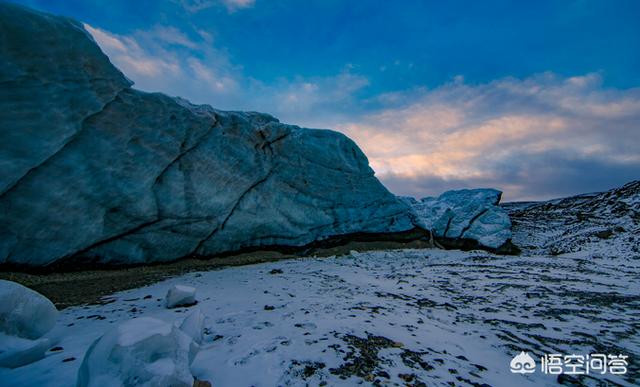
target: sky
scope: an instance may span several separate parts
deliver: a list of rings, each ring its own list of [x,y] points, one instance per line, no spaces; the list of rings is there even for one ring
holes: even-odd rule
[[[602,1],[465,1],[203,0],[21,0],[23,5],[81,20],[105,53],[142,91],[158,91],[227,110],[265,111],[285,122],[306,127],[335,129],[352,137],[364,151],[378,177],[393,193],[418,197],[435,196],[449,189],[492,187],[504,191],[503,201],[540,200],[609,189],[640,177],[640,2],[634,0]]]

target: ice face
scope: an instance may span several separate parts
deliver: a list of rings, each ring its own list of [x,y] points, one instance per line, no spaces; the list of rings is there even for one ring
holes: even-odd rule
[[[0,280],[0,367],[15,368],[32,362],[42,358],[50,343],[48,339],[41,337],[51,330],[55,324],[58,312],[52,302],[42,295],[13,281]]]
[[[142,317],[126,321],[111,329],[90,346],[79,369],[77,387],[94,386],[139,386],[192,386],[194,380],[189,367],[197,351],[198,347],[188,335],[173,325],[151,317]]]
[[[165,304],[167,308],[172,308],[180,306],[191,305],[196,303],[195,294],[196,296],[196,289],[192,287],[181,285],[174,285],[169,289],[165,298]]]
[[[58,312],[52,302],[42,295],[26,287],[12,281],[0,280],[0,331],[8,335],[20,337],[28,339],[35,339],[39,338],[50,330],[54,326]]]
[[[128,80],[110,62],[78,22],[0,2],[0,33],[6,37],[0,47],[0,76],[4,83],[0,99],[0,164],[4,170],[0,178],[0,263],[42,266],[70,256],[77,262],[89,261],[110,264],[128,264],[174,260],[187,256],[206,256],[265,246],[302,246],[328,237],[354,233],[376,233],[411,230],[413,226],[409,210],[376,179],[365,155],[352,140],[337,132],[289,126],[266,114],[247,112],[225,112],[156,93],[145,93],[131,88]]]
[[[511,238],[511,222],[506,211],[498,206],[501,195],[500,191],[493,189],[466,189],[445,192],[437,198],[429,197],[418,200],[411,198],[401,198],[412,207],[416,215],[416,222],[419,226],[432,231],[435,237],[458,239],[465,238],[475,240],[482,246],[492,249],[497,249]]]
[[[202,343],[205,325],[205,316],[200,310],[196,310],[189,314],[183,321],[180,326],[180,329],[193,339],[198,345]]]

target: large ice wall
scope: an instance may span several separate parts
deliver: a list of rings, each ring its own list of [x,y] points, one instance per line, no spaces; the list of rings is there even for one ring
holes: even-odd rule
[[[136,263],[172,260],[186,256],[203,256],[265,246],[301,246],[334,236],[356,233],[375,233],[405,231],[414,228],[408,208],[377,180],[365,156],[351,139],[331,130],[314,130],[283,124],[269,115],[250,112],[226,112],[156,93],[146,93],[131,88],[131,82],[110,62],[79,22],[0,2],[0,170],[0,263],[40,266],[59,261],[115,263]]]

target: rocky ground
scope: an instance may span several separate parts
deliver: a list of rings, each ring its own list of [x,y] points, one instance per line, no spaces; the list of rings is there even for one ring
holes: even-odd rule
[[[103,297],[119,291],[142,287],[169,278],[197,271],[219,270],[224,268],[296,258],[309,255],[320,257],[339,256],[347,254],[353,250],[361,251],[398,249],[405,248],[423,248],[432,246],[426,241],[409,240],[346,241],[342,244],[308,249],[304,255],[302,251],[295,252],[271,251],[263,250],[216,257],[209,259],[183,259],[175,262],[112,268],[100,266],[90,269],[84,266],[74,271],[65,270],[57,271],[53,268],[44,268],[39,271],[22,271],[12,270],[0,271],[0,279],[14,281],[37,291],[52,301],[59,310],[72,306],[103,303]]]

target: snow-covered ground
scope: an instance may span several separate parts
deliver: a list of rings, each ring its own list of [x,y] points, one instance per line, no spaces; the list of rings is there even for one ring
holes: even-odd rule
[[[433,249],[370,252],[323,259],[307,258],[188,274],[145,287],[113,294],[104,305],[72,307],[62,310],[56,326],[48,336],[58,341],[56,351],[50,351],[44,359],[18,369],[0,369],[0,385],[75,386],[78,369],[90,344],[116,323],[143,316],[180,323],[190,311],[198,309],[207,315],[205,340],[191,367],[195,378],[209,381],[215,386],[335,385],[373,384],[390,385],[481,385],[506,386],[551,385],[572,380],[591,386],[606,381],[616,385],[636,385],[640,380],[637,360],[640,355],[640,284],[640,260],[637,256],[595,257],[582,252],[556,256],[499,256],[481,252],[446,251]],[[509,362],[521,351],[529,351],[537,361],[543,354],[628,354],[630,371],[625,375],[591,375],[577,379],[535,373],[526,376],[509,372]],[[197,305],[167,310],[163,298],[172,285],[197,287]]]
[[[506,204],[513,226],[513,242],[521,248],[525,254],[538,255],[555,255],[588,250],[593,256],[610,257],[619,257],[623,260],[630,257],[640,257],[640,180],[605,192],[579,195],[545,202],[525,204]]]

